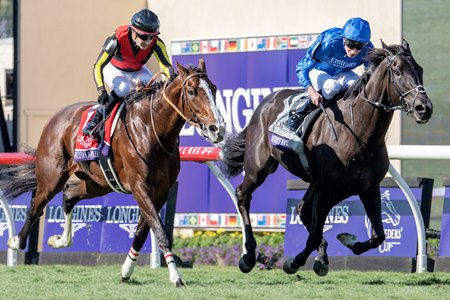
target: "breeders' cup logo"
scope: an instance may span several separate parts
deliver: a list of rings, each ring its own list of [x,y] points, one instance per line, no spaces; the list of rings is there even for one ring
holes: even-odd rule
[[[129,233],[129,238],[134,238],[135,232],[136,232],[137,224],[119,224],[119,227]]]
[[[77,142],[86,149],[91,148],[89,147],[93,146],[93,143],[95,140],[87,136],[81,135],[77,138]]]
[[[400,242],[395,240],[400,240],[402,236],[403,227],[399,227],[400,222],[401,218],[400,214],[397,212],[393,203],[390,199],[390,191],[386,190],[381,196],[382,212],[382,221],[384,225],[385,229],[384,230],[386,238],[382,245],[378,247],[380,253],[390,252],[396,245],[400,245]],[[373,229],[369,219],[366,214],[365,219],[365,225],[367,230],[367,234],[369,238],[371,238]]]

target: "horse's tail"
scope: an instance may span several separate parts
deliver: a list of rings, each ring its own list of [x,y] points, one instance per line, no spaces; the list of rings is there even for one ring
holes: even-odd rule
[[[0,168],[0,190],[6,198],[6,199],[11,200],[27,192],[34,191],[36,190],[37,184],[35,173],[35,160],[29,161],[20,164],[14,165],[10,165]],[[27,153],[28,155],[35,156],[35,152],[34,149],[30,149]]]
[[[223,173],[226,177],[235,177],[243,171],[244,167],[245,141],[246,137],[246,128],[235,136],[227,138],[222,148],[222,157],[220,166]]]

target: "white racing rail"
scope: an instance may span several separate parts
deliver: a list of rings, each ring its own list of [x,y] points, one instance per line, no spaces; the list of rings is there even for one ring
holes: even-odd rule
[[[216,147],[191,147],[183,146],[179,148],[181,161],[191,161],[205,163],[225,189],[231,198],[240,217],[238,210],[237,201],[234,192],[234,188],[227,178],[226,178],[214,162],[221,159],[221,150]],[[425,228],[421,212],[417,202],[411,190],[405,181],[391,164],[388,171],[404,193],[412,210],[416,225],[418,237],[418,252],[417,257],[416,272],[421,273],[425,272],[427,268],[426,241],[425,232]],[[422,146],[414,145],[388,145],[388,151],[390,159],[438,159],[445,160],[450,159],[450,146],[446,146],[426,145]],[[0,155],[0,165],[5,164],[22,163],[30,159],[27,155],[20,153],[4,153]],[[9,237],[15,236],[15,227],[8,204],[0,192],[0,203],[3,207],[7,220]],[[13,266],[17,264],[17,252],[10,249],[8,251],[7,266]],[[151,265],[156,268],[158,264],[159,253],[152,253]],[[158,248],[156,244],[152,244],[152,250]],[[241,219],[242,232],[244,232],[243,223]],[[152,235],[152,243],[156,240]]]

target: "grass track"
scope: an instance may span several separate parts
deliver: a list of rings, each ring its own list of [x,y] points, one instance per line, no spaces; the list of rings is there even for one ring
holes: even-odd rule
[[[311,271],[301,271],[294,275],[285,275],[282,270],[260,271],[256,269],[248,274],[241,273],[237,267],[197,266],[192,269],[181,269],[187,287],[178,290],[168,281],[168,272],[165,268],[154,270],[147,267],[136,267],[132,281],[128,284],[119,285],[120,265],[88,267],[63,265],[51,266],[23,266],[13,267],[0,266],[0,299],[109,299],[183,299],[334,299],[409,299],[448,299],[450,292],[450,273],[431,273],[417,274],[385,272],[332,271],[325,277],[318,277]]]

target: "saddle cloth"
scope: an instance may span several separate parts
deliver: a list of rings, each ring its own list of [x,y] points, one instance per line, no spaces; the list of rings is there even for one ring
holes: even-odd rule
[[[99,157],[99,151],[106,157],[108,157],[111,144],[111,138],[124,104],[123,102],[115,105],[110,115],[106,119],[103,125],[104,127],[104,140],[100,141],[82,133],[82,130],[87,123],[92,119],[99,105],[94,105],[87,108],[82,114],[79,127],[76,138],[74,158],[75,161],[82,161],[97,160]]]
[[[303,98],[308,97],[308,92],[300,92],[290,96],[283,101],[284,108],[282,112],[279,113],[276,119],[269,127],[269,140],[272,145],[282,150],[290,150],[294,151],[298,153],[303,152],[303,142],[301,137],[297,133],[292,131],[286,127],[286,123],[289,117],[289,112],[296,110],[300,103]],[[299,127],[304,133],[303,127],[305,122]],[[304,119],[306,120],[308,117]]]

